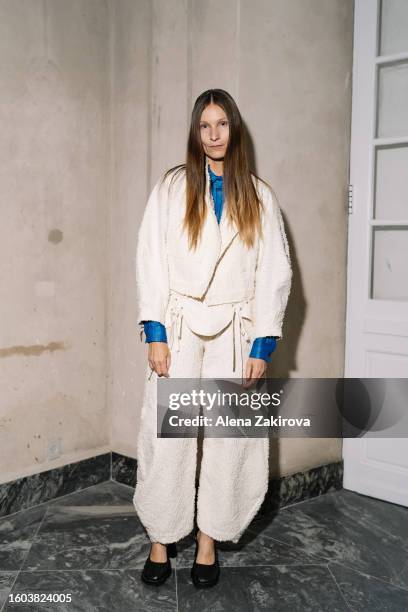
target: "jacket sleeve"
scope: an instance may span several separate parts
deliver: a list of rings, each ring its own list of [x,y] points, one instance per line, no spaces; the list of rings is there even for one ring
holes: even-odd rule
[[[279,204],[276,196],[270,187],[265,187],[262,199],[264,210],[261,215],[263,236],[260,240],[255,275],[254,316],[254,337],[273,336],[282,339],[282,328],[284,316],[291,287],[292,271],[289,248]]]
[[[169,297],[169,280],[167,254],[167,212],[168,202],[166,181],[160,186],[161,178],[153,188],[146,205],[138,234],[135,263],[137,298],[137,321],[142,327],[140,332],[142,338],[143,326],[142,321],[153,320],[165,325],[165,314]]]

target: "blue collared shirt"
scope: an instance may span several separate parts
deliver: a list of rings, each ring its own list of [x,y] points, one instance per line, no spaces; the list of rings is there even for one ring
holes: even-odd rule
[[[276,347],[276,338],[272,336],[259,337],[254,340],[248,357],[264,359],[267,363],[272,361],[270,356]],[[223,183],[223,176],[214,174],[208,163],[211,186],[211,191],[214,204],[214,210],[219,224],[222,216],[224,200]],[[157,321],[142,321],[146,337],[146,342],[167,342],[166,327]]]

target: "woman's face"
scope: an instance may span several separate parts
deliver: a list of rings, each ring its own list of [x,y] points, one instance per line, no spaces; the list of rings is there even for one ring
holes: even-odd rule
[[[219,106],[212,103],[206,107],[202,113],[200,121],[200,131],[202,146],[207,156],[215,160],[219,160],[223,158],[225,154],[229,137],[229,125],[227,117],[223,109]]]

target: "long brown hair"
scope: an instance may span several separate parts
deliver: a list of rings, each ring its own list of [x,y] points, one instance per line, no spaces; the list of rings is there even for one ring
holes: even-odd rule
[[[200,129],[200,122],[202,113],[207,106],[212,103],[220,106],[226,114],[229,124],[229,138],[224,158],[223,173],[223,186],[227,218],[235,222],[241,239],[248,247],[253,247],[256,231],[262,236],[260,208],[264,206],[257,193],[250,174],[261,180],[255,173],[250,171],[248,154],[242,118],[236,103],[230,94],[222,89],[209,89],[200,94],[196,100],[193,108],[187,146],[186,163],[177,165],[167,170],[163,177],[163,182],[168,175],[172,174],[171,182],[180,173],[185,172],[186,180],[186,209],[183,227],[188,232],[189,244],[190,249],[196,249],[206,215],[208,211],[205,201],[206,172],[205,165],[206,156],[201,142]]]

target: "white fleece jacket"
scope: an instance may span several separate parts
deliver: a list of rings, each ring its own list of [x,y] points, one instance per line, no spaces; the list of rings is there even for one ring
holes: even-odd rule
[[[170,176],[160,186],[161,178],[156,182],[149,196],[138,235],[135,264],[138,305],[137,321],[150,320],[160,321],[165,326],[165,317],[171,289],[181,294],[200,299],[204,297],[208,305],[224,304],[246,300],[250,301],[254,331],[254,337],[275,336],[282,338],[282,325],[291,287],[292,273],[289,249],[280,208],[275,194],[271,188],[253,177],[254,184],[265,208],[262,214],[263,239],[257,238],[253,247],[248,249],[242,241],[234,224],[229,225],[226,213],[218,226],[210,195],[210,178],[206,164],[206,200],[208,211],[200,241],[196,251],[189,251],[187,234],[181,230],[185,207],[185,173],[175,179],[169,192]]]

